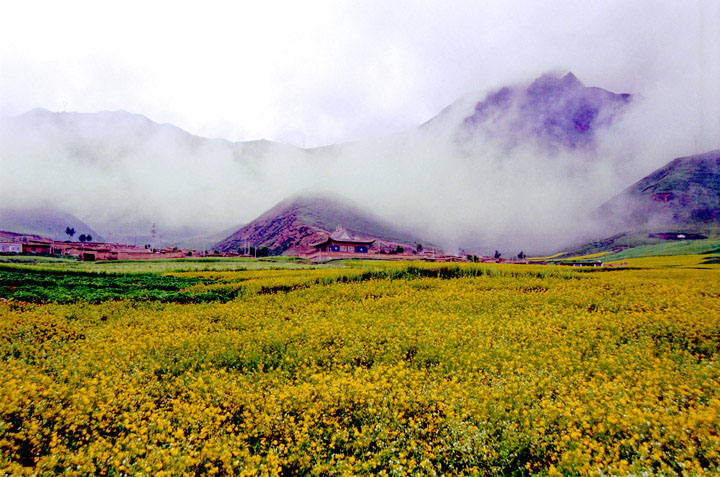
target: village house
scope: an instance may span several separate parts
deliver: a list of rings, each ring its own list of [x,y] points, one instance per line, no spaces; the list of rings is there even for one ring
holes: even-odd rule
[[[326,238],[309,245],[314,249],[300,255],[304,258],[318,262],[341,259],[363,258],[385,260],[428,260],[451,261],[464,261],[464,257],[447,256],[440,251],[433,250],[432,252],[419,251],[414,248],[394,242],[387,242],[382,239],[372,239],[355,236],[339,225],[336,230]]]
[[[52,253],[53,241],[49,240],[41,240],[30,239],[22,242],[22,253],[48,254]]]
[[[123,260],[173,259],[185,257],[191,255],[190,251],[170,248],[166,248],[159,251],[155,251],[151,249],[127,245],[100,243],[85,244],[79,243],[71,243],[62,250],[62,254],[76,256],[82,261]]]
[[[311,244],[317,252],[323,252],[353,254],[367,254],[375,240],[368,240],[359,238],[352,235],[342,227],[338,226],[335,232],[325,239],[321,241]]]
[[[0,253],[56,254],[74,256],[83,261],[126,260],[173,259],[195,256],[204,256],[204,254],[195,250],[172,248],[165,248],[158,250],[130,245],[124,245],[115,243],[89,242],[57,241],[39,236],[5,231],[0,231]]]

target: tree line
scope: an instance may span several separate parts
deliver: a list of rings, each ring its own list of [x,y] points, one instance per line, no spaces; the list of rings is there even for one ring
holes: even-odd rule
[[[94,239],[93,238],[90,234],[80,234],[78,238],[80,242],[90,242]],[[76,231],[75,231],[74,227],[68,227],[70,226],[66,227],[65,233],[72,241],[72,238]]]

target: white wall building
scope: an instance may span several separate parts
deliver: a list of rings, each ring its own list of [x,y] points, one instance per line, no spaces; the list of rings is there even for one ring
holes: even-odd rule
[[[4,242],[0,242],[0,253],[22,253],[22,243]]]

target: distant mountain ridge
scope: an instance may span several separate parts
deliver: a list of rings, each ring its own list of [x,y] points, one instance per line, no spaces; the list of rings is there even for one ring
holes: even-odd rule
[[[57,145],[69,152],[71,157],[93,161],[126,157],[146,143],[159,137],[166,146],[199,152],[209,149],[229,155],[236,159],[244,159],[251,160],[260,159],[270,153],[295,152],[302,149],[290,145],[264,140],[239,141],[235,142],[220,138],[208,138],[195,135],[169,123],[158,123],[145,116],[121,110],[90,113],[68,112],[54,112],[39,107],[17,117],[7,127],[22,127],[51,140]]]
[[[290,197],[282,201],[230,236],[218,243],[215,248],[225,252],[236,251],[247,244],[257,247],[269,247],[271,254],[294,254],[311,249],[311,244],[323,239],[339,226],[358,236],[381,239],[380,242],[413,246],[421,242],[411,235],[395,229],[355,203],[340,195],[323,192],[307,192]]]
[[[75,229],[75,241],[81,234],[91,235],[94,242],[98,242],[104,240],[99,234],[83,221],[71,214],[53,209],[39,208],[0,208],[0,230],[19,233],[37,235],[58,240],[66,240],[70,238],[64,233],[67,227]]]
[[[218,175],[262,179],[263,164],[278,159],[282,160],[304,154],[301,148],[265,140],[237,142],[196,136],[171,124],[160,124],[144,116],[123,111],[104,111],[95,113],[53,112],[40,108],[3,121],[0,149],[7,186],[0,179],[0,191],[12,196],[31,190],[36,182],[32,175],[45,180],[45,186],[38,186],[38,192],[47,203],[63,198],[64,207],[72,213],[85,196],[93,206],[83,208],[88,214],[84,216],[106,239],[142,244],[151,242],[151,225],[157,222],[159,231],[158,245],[190,245],[204,248],[222,239],[214,234],[215,227],[225,229],[235,220],[219,221],[209,224],[195,219],[195,210],[185,213],[188,204],[178,204],[179,200],[188,197],[212,198],[215,202],[204,207],[209,211],[217,203],[223,204],[228,200],[206,184],[211,183]],[[41,201],[29,193],[24,200],[32,205]],[[66,184],[73,181],[73,193],[69,195]],[[200,201],[194,200],[189,205],[197,205]],[[172,217],[163,216],[170,211]],[[18,178],[30,182],[24,184]]]

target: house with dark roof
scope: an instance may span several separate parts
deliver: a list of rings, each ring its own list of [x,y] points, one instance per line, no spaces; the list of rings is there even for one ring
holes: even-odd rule
[[[367,254],[371,246],[375,241],[374,239],[369,240],[358,237],[351,234],[339,225],[336,230],[325,239],[311,244],[315,249],[316,252],[323,252],[351,254]]]

